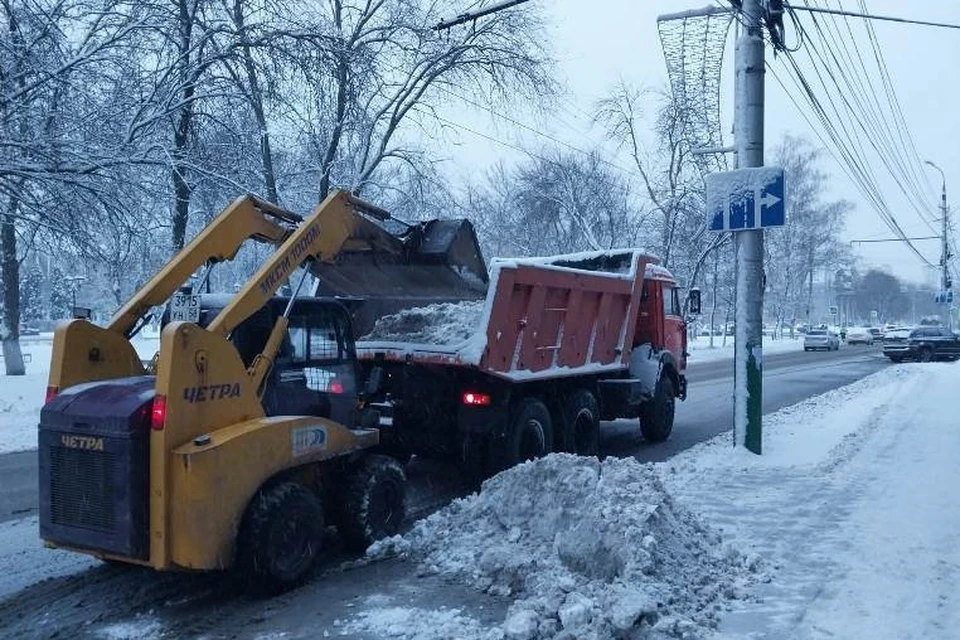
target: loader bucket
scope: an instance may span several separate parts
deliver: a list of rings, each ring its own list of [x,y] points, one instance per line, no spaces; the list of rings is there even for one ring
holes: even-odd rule
[[[438,219],[412,225],[390,219],[376,222],[376,242],[368,242],[372,225],[365,225],[367,241],[346,246],[334,262],[314,265],[313,270],[319,279],[316,295],[338,297],[352,311],[355,334],[359,337],[369,333],[377,319],[404,309],[438,303],[481,299],[485,297],[488,283],[487,269],[472,224],[466,219]]]

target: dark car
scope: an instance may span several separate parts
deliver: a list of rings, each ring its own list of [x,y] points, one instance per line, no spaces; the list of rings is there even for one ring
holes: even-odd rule
[[[957,360],[960,356],[960,336],[942,326],[924,326],[911,329],[905,329],[889,331],[885,336],[883,342],[883,354],[895,363],[907,359],[925,362],[936,360]]]
[[[19,336],[33,336],[40,335],[40,331],[38,328],[25,325],[21,325],[19,329]]]

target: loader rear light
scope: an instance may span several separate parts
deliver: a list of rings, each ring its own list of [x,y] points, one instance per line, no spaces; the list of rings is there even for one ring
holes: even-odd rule
[[[342,383],[339,379],[333,378],[328,384],[327,389],[328,393],[337,394],[344,394],[344,387]]]
[[[46,389],[45,399],[45,403],[49,403],[59,392],[59,388],[56,386],[48,386]]]
[[[151,429],[155,431],[160,431],[164,429],[166,416],[166,396],[158,394],[154,397],[151,413]]]
[[[473,392],[467,392],[463,394],[462,399],[463,404],[475,406],[489,406],[493,400],[489,394],[485,394]]]

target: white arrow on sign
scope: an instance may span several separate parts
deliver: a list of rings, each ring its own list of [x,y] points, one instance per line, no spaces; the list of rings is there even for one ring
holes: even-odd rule
[[[782,199],[759,188],[755,193],[755,218],[757,228],[761,227],[761,213],[764,206],[769,208],[777,204]]]

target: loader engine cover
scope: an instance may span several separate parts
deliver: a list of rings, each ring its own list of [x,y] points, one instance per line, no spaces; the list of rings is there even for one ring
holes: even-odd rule
[[[87,549],[140,560],[149,559],[149,439],[151,412],[155,390],[155,378],[150,375],[76,385],[64,390],[49,401],[41,411],[39,430],[40,532],[42,538],[59,546]]]

